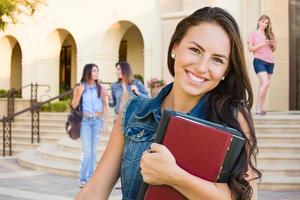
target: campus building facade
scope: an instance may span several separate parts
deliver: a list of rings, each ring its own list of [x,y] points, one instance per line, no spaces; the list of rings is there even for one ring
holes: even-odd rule
[[[25,16],[21,17],[18,24],[8,26],[5,32],[0,32],[0,89],[20,88],[31,83],[51,86],[51,91],[46,94],[41,86],[39,90],[40,100],[56,96],[61,92],[70,89],[81,77],[83,66],[87,63],[96,63],[100,68],[100,79],[105,82],[112,82],[116,80],[114,64],[120,60],[127,60],[132,66],[134,73],[142,75],[146,81],[154,77],[163,79],[168,82],[172,80],[167,68],[167,53],[169,41],[177,23],[183,18],[199,8],[206,6],[219,6],[229,11],[235,18],[239,24],[244,43],[249,73],[255,94],[258,87],[258,80],[254,72],[252,64],[252,56],[247,50],[246,45],[247,35],[256,28],[257,20],[262,13],[270,16],[278,45],[274,54],[276,63],[274,72],[266,101],[266,110],[279,111],[300,110],[300,72],[300,57],[300,50],[296,48],[300,43],[300,19],[296,14],[300,7],[300,2],[296,0],[143,0],[112,0],[108,1],[90,0],[74,0],[70,1],[54,0],[48,0],[46,5],[41,6],[32,17]],[[30,97],[28,88],[24,88],[22,94],[25,99]]]

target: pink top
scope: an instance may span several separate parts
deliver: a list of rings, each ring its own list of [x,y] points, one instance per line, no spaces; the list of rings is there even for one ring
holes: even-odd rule
[[[274,63],[272,51],[272,49],[270,45],[266,45],[264,46],[259,48],[255,51],[254,52],[254,58],[257,58],[265,61],[270,63]],[[254,46],[266,40],[266,38],[260,34],[255,31],[251,33],[250,33],[248,37],[248,43]]]

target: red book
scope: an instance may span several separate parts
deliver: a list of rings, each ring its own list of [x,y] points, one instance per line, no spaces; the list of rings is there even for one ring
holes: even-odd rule
[[[241,151],[245,141],[241,133],[234,129],[194,117],[181,113],[173,111],[164,111],[158,130],[155,142],[163,144],[169,149],[174,156],[178,165],[191,174],[209,181],[216,182],[227,182],[230,172],[233,168],[236,161]],[[154,186],[143,183],[139,193],[138,199],[151,200],[182,200],[187,198],[185,197],[175,189],[166,185]]]

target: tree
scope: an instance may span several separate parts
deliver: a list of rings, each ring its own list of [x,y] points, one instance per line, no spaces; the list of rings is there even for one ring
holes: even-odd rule
[[[0,0],[0,30],[4,31],[8,23],[17,23],[18,19],[18,16],[23,15],[27,15],[32,16],[40,4],[45,4],[45,0]]]

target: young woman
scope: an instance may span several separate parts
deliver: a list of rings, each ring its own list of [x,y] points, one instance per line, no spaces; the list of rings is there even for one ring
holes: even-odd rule
[[[168,53],[168,67],[170,72],[174,77],[174,82],[164,87],[155,99],[148,99],[139,97],[131,99],[126,105],[116,121],[110,140],[93,177],[86,187],[81,190],[76,199],[107,199],[116,180],[121,174],[123,199],[136,200],[142,180],[152,185],[168,185],[176,189],[188,199],[203,200],[230,200],[234,199],[243,200],[255,199],[256,183],[254,179],[260,177],[260,173],[256,170],[254,161],[256,156],[256,139],[250,111],[252,104],[252,92],[247,73],[242,43],[237,24],[231,15],[222,9],[206,7],[196,11],[191,15],[179,22],[171,40]],[[230,176],[228,183],[214,183],[192,175],[178,166],[174,157],[165,146],[153,142],[163,109],[170,109],[182,112],[204,119],[232,127],[242,132],[247,141]]]
[[[76,85],[73,92],[73,97],[71,105],[74,108],[81,105],[82,113],[82,118],[80,134],[82,145],[81,165],[80,170],[80,176],[78,181],[79,187],[83,187],[85,184],[93,175],[96,162],[96,156],[97,146],[99,143],[99,137],[102,130],[104,121],[103,118],[106,114],[106,92],[104,88],[99,83],[99,70],[97,65],[93,64],[86,64],[84,68],[80,84]]]
[[[111,89],[112,94],[109,102],[109,106],[114,108],[115,113],[118,114],[121,109],[129,99],[136,96],[147,97],[148,97],[148,93],[143,84],[138,80],[133,78],[131,67],[128,62],[124,61],[123,61],[116,63],[115,68],[116,66],[116,71],[118,79],[118,81],[112,84]]]
[[[272,27],[270,19],[267,15],[263,15],[259,18],[257,26],[257,30],[251,33],[248,37],[248,50],[254,54],[254,58],[253,63],[255,71],[260,81],[259,86],[257,98],[256,111],[256,115],[264,115],[267,113],[263,109],[265,99],[270,82],[271,77],[273,73],[274,65],[273,52],[276,48],[276,43],[274,34],[272,31]]]

